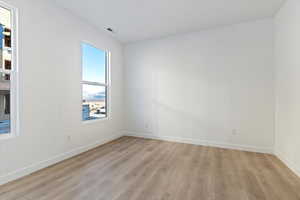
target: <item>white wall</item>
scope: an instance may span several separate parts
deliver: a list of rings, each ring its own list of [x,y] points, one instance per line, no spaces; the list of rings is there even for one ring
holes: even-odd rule
[[[277,14],[275,18],[275,41],[276,75],[276,140],[275,151],[278,156],[284,161],[300,176],[300,98],[300,28],[299,24],[300,18],[300,0],[288,0]]]
[[[20,136],[12,139],[0,141],[0,184],[62,159],[119,136],[123,125],[122,110],[123,94],[122,46],[116,41],[101,33],[78,18],[44,0],[4,0],[19,9],[19,47],[20,81]],[[80,81],[81,59],[80,44],[82,40],[88,41],[100,48],[111,51],[112,55],[112,85],[111,120],[84,124],[81,120],[81,88]],[[68,136],[72,137],[70,142]]]
[[[125,69],[123,74],[122,66],[123,62],[122,47],[119,43],[90,26],[80,19],[44,0],[4,0],[19,8],[19,47],[20,79],[20,136],[7,140],[0,140],[0,184],[24,175],[121,135],[120,130],[124,129],[126,134],[195,143],[220,146],[265,152],[271,152],[274,144],[274,93],[273,20],[269,19],[229,26],[193,33],[134,43],[125,46]],[[298,75],[300,70],[297,66],[300,39],[298,37],[300,30],[297,25],[300,18],[299,9],[300,3],[296,0],[289,0],[275,18],[276,26],[275,48],[277,69],[276,153],[283,159],[287,160],[296,171],[300,169],[298,122],[300,111],[298,101]],[[98,47],[112,52],[112,85],[111,120],[92,123],[82,123],[81,119],[80,68],[80,44],[82,40],[89,41]],[[125,93],[125,105],[123,105],[123,93]],[[123,121],[123,107],[125,111],[125,121]]]
[[[126,134],[166,139],[171,140],[236,148],[266,152],[272,152],[274,141],[274,73],[273,60],[273,19],[267,19],[258,21],[223,27],[217,29],[147,41],[130,44],[125,47],[125,105],[126,125],[125,130]]]

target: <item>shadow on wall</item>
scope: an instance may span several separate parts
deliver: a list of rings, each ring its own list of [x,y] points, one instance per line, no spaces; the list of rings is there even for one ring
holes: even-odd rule
[[[221,123],[216,120],[208,120],[195,113],[188,112],[157,101],[153,101],[154,108],[153,111],[154,120],[153,123],[153,134],[158,137],[161,136],[169,136],[182,138],[189,139],[194,139],[206,141],[209,140],[214,140],[215,138],[226,137],[222,140],[229,142],[233,139],[229,133],[224,136],[224,132],[229,132]]]

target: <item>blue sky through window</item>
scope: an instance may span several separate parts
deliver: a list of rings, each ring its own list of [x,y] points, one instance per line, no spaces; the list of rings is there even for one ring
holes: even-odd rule
[[[96,48],[90,45],[83,43],[82,46],[82,63],[83,67],[82,68],[82,72],[83,80],[85,81],[96,82],[105,83],[106,67],[105,68],[106,60],[106,52]]]

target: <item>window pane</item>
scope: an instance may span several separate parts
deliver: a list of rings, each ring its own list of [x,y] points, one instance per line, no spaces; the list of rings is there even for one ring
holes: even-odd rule
[[[0,7],[0,41],[1,39],[0,46],[0,58],[1,62],[0,63],[0,67],[1,69],[10,70],[11,68],[11,59],[12,55],[11,42],[11,12],[8,10],[4,8]]]
[[[96,86],[92,85],[82,84],[83,97],[82,104],[82,116],[83,120],[89,120],[103,118],[107,116],[107,111],[106,106],[107,108],[106,101],[106,87],[102,86]]]
[[[0,73],[0,134],[10,133],[10,117],[11,119],[10,112],[10,77],[10,70],[12,69],[12,65],[11,32],[11,11],[4,8],[0,6],[0,70],[5,70],[5,73],[3,72]]]
[[[10,75],[8,74],[0,73],[0,134],[2,134],[9,133],[10,131]]]
[[[106,83],[106,52],[98,49],[90,45],[86,44],[82,44],[82,71],[83,81],[95,82],[102,83]]]

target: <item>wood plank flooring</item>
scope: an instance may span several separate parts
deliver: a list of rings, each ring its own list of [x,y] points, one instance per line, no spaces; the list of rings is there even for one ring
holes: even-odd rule
[[[300,200],[300,179],[294,174],[280,161],[275,157],[271,155],[192,145],[127,137],[124,137],[67,160],[0,187],[0,200],[7,200]]]

